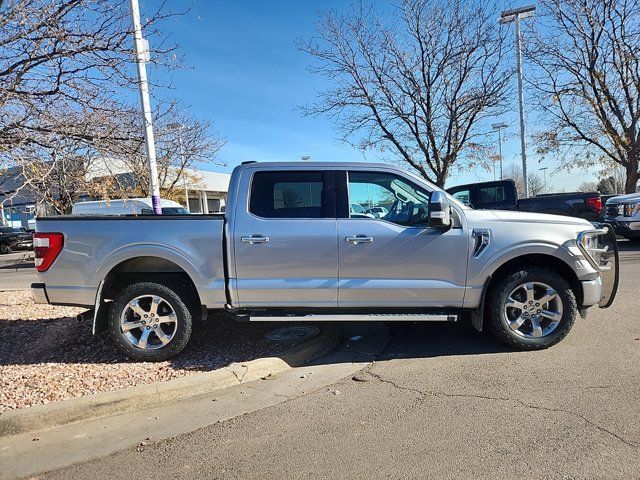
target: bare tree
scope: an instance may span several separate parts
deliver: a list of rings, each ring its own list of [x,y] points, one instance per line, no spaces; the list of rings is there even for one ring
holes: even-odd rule
[[[12,0],[7,3],[0,13],[0,151],[6,158],[14,147],[35,144],[43,148],[56,144],[60,137],[90,144],[101,143],[105,149],[110,141],[128,138],[129,133],[105,128],[86,128],[85,122],[88,117],[122,112],[124,103],[124,110],[130,110],[132,106],[114,99],[126,97],[121,90],[136,85],[131,64],[132,46],[129,8],[127,0],[67,0],[55,2],[43,0]],[[152,13],[145,23],[145,34],[157,48],[151,53],[154,61],[169,66],[176,50],[157,29],[156,24],[170,13],[160,10]]]
[[[524,197],[524,178],[522,168],[516,164],[509,164],[504,170],[504,178],[513,180],[516,186],[518,197]],[[540,175],[533,173],[527,175],[528,190],[531,196],[547,193],[549,189]]]
[[[592,192],[599,191],[598,184],[597,182],[593,181],[585,181],[580,184],[578,188],[578,191],[583,192]]]
[[[485,150],[477,139],[483,134],[482,121],[502,112],[507,96],[511,70],[502,61],[505,50],[505,33],[498,24],[496,7],[489,1],[404,0],[401,6],[381,15],[372,7],[358,4],[348,16],[329,11],[321,15],[317,30],[319,37],[307,42],[299,42],[299,47],[318,61],[314,71],[332,80],[335,88],[321,94],[318,104],[303,109],[308,114],[323,114],[334,118],[342,134],[342,139],[364,149],[389,149],[395,158],[407,164],[424,177],[442,186],[456,163],[460,167],[487,163]]]
[[[39,203],[48,207],[50,212],[61,214],[70,213],[72,204],[83,198],[95,198],[102,199],[148,197],[148,165],[142,137],[133,136],[128,140],[115,143],[111,149],[89,148],[83,144],[78,144],[73,138],[57,142],[54,148],[40,148],[36,146],[22,148],[23,160],[19,167],[21,177],[28,185],[29,192],[38,199]],[[173,104],[165,111],[156,111],[156,135],[158,171],[162,197],[184,202],[185,183],[192,188],[201,180],[189,170],[201,165],[214,163],[217,153],[226,141],[211,131],[211,122],[198,120],[190,115],[185,107]],[[118,122],[127,129],[142,131],[137,123],[140,116],[132,115],[126,119],[119,118]],[[102,118],[103,125],[110,121],[106,118]],[[183,128],[178,132],[176,121]],[[129,121],[131,125],[125,125],[125,120]]]
[[[184,183],[192,185],[197,184],[199,179],[188,171],[198,166],[213,163],[218,152],[227,141],[213,131],[213,125],[211,121],[198,119],[189,114],[187,109],[178,105],[172,105],[168,111],[156,116],[157,120],[155,124],[158,174],[161,192],[164,197],[173,198],[183,202]],[[138,196],[149,196],[148,185],[148,165],[143,143],[138,142],[132,145],[130,154],[121,157],[131,173],[131,179],[135,187],[130,194]],[[123,188],[120,193],[127,190]]]
[[[147,173],[144,152],[142,120],[138,110],[129,6],[129,0],[14,0],[6,3],[0,12],[0,168],[18,170],[26,188],[42,202],[50,204],[56,212],[67,212],[74,201],[83,196],[106,197],[135,193],[133,185],[144,185],[141,193],[146,194]],[[156,111],[159,164],[164,193],[172,193],[182,181],[185,169],[198,163],[211,161],[224,142],[211,133],[211,121],[194,119],[184,107],[156,98]],[[158,28],[164,19],[181,13],[167,10],[164,1],[158,9],[148,12],[142,28],[152,47],[151,61],[163,68],[173,68],[181,63],[178,50]],[[110,164],[125,164],[131,173],[132,181],[124,185],[117,175],[107,178]],[[168,123],[178,121],[184,123],[183,152],[180,156],[177,132],[168,128]],[[105,176],[96,177],[96,168],[107,166]],[[11,198],[5,194],[0,201]]]
[[[605,1],[601,0],[540,0],[539,35],[535,37],[528,49],[528,59],[536,65],[537,74],[532,82],[546,121],[550,127],[538,136],[541,145],[540,153],[561,152],[566,164],[596,163],[601,161],[617,163],[626,169],[625,192],[636,192],[639,175],[640,147],[640,21],[640,0]]]

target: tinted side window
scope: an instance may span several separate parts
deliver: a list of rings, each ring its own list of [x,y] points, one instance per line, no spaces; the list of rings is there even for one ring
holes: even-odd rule
[[[487,203],[500,202],[505,201],[506,197],[504,187],[500,186],[495,187],[486,187],[480,189],[480,203]]]
[[[379,219],[405,226],[423,227],[428,225],[428,208],[430,193],[418,186],[394,174],[383,172],[372,172],[350,171],[348,175],[348,193],[351,206],[349,218],[356,219]],[[355,211],[354,205],[359,205],[366,210],[364,214]]]
[[[322,171],[275,171],[273,172],[258,172],[253,175],[250,194],[249,210],[252,214],[266,218],[328,218],[332,215],[327,207],[328,200]]]
[[[455,199],[468,206],[471,205],[471,196],[470,191],[471,190],[467,189],[466,190],[462,190],[457,192],[452,195]]]

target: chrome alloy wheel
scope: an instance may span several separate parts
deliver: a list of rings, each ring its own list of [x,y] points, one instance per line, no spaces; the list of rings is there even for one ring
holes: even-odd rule
[[[525,338],[540,338],[548,335],[557,328],[563,316],[563,307],[561,298],[555,290],[546,284],[538,282],[528,282],[517,287],[509,294],[505,303],[503,312],[505,321],[512,331]]]
[[[126,339],[134,346],[141,349],[153,350],[161,348],[172,340],[177,330],[177,317],[173,308],[165,299],[156,295],[142,295],[131,300],[123,311],[120,318],[120,328]]]

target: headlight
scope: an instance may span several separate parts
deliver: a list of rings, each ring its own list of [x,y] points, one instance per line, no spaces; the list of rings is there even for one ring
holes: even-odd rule
[[[635,216],[639,211],[640,213],[640,202],[634,202],[636,203],[625,204],[624,207],[624,213],[623,213],[625,217],[631,217]]]
[[[602,266],[602,254],[608,252],[609,248],[608,246],[600,247],[599,236],[608,233],[608,227],[605,227],[601,229],[585,231],[578,234],[577,241],[576,240],[578,246],[588,260],[596,269],[600,270]]]
[[[584,249],[588,251],[597,246],[597,237],[595,237],[591,235],[586,234],[579,236],[579,237],[578,241],[580,245]]]

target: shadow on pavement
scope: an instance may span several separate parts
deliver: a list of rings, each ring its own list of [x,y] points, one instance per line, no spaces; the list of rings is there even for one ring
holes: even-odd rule
[[[80,323],[72,317],[61,317],[44,320],[0,320],[0,330],[2,338],[0,345],[0,366],[17,365],[34,365],[46,363],[77,364],[113,364],[122,363],[137,364],[119,351],[108,335],[93,336],[91,322]],[[168,362],[172,368],[199,371],[208,371],[220,368],[235,362],[244,362],[266,356],[275,356],[292,346],[292,343],[270,341],[265,338],[266,334],[281,325],[265,324],[252,324],[235,322],[226,316],[217,316],[210,321],[194,323],[191,340],[183,352]]]
[[[389,347],[380,360],[395,358],[425,358],[458,355],[473,355],[514,352],[515,350],[503,344],[486,332],[477,332],[468,321],[461,320],[455,323],[428,323],[406,324],[393,324],[389,326],[392,337]]]

